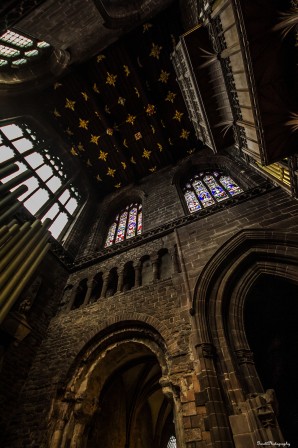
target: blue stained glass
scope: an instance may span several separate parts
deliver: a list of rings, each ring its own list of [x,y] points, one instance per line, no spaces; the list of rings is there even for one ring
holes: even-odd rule
[[[220,177],[220,181],[228,191],[231,195],[235,195],[239,194],[244,191],[232,180],[230,176],[228,176],[224,175]]]
[[[192,213],[196,211],[201,209],[201,206],[194,192],[189,190],[184,193],[185,198],[186,202],[190,212]]]
[[[193,186],[197,194],[198,198],[201,202],[204,207],[207,207],[215,203],[214,202],[210,193],[205,186],[201,180],[195,179],[193,182]]]
[[[115,233],[116,229],[116,222],[114,222],[110,227],[106,241],[105,246],[106,247],[107,247],[113,244],[114,242]]]
[[[211,191],[212,195],[217,201],[221,201],[227,199],[228,197],[227,193],[224,191],[223,187],[219,185],[211,175],[206,175],[203,180],[207,184]]]
[[[129,213],[126,238],[130,238],[134,236],[135,236],[137,223],[136,224],[137,218],[137,208],[132,208]]]
[[[115,243],[117,243],[124,240],[125,238],[125,234],[128,211],[124,211],[121,215],[119,221]]]

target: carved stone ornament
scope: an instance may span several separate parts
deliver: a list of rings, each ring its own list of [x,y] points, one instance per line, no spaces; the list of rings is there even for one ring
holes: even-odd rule
[[[199,354],[203,357],[206,358],[214,358],[216,353],[215,348],[212,343],[203,343],[198,345]]]
[[[239,365],[248,363],[250,364],[254,364],[254,358],[253,353],[251,350],[247,349],[238,349],[240,350],[236,350],[235,352],[237,359]]]

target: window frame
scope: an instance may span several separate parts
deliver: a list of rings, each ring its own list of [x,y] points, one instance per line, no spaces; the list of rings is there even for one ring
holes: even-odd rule
[[[198,213],[204,210],[212,209],[216,205],[224,203],[230,199],[235,198],[233,197],[238,196],[244,192],[240,182],[236,181],[233,176],[228,173],[225,169],[217,167],[213,167],[203,168],[195,167],[197,168],[192,170],[188,175],[184,175],[180,182],[180,189],[183,208],[186,214],[190,214]],[[193,186],[194,179],[197,178],[201,183],[202,181],[204,187],[208,192],[213,202],[209,205],[204,206],[202,201],[200,199],[197,192]],[[216,182],[223,190],[227,196],[221,200],[218,200],[212,192],[210,187],[203,179],[210,174]],[[192,191],[195,195],[197,200],[201,207],[199,209],[191,211],[188,204],[184,194],[188,191]],[[236,185],[240,190],[237,194],[231,194],[229,191],[219,179],[223,176],[228,176]],[[186,187],[188,183],[191,187]],[[217,176],[213,175],[218,172]]]
[[[23,116],[0,121],[0,151],[2,146],[7,148],[13,152],[13,156],[0,163],[2,167],[19,162],[25,166],[25,171],[31,172],[29,176],[19,182],[14,189],[31,179],[37,180],[37,187],[35,186],[32,191],[23,193],[20,197],[26,195],[20,201],[28,212],[33,216],[43,221],[50,210],[57,204],[58,210],[53,217],[49,230],[62,213],[66,215],[67,221],[57,236],[53,236],[58,242],[62,241],[66,233],[70,228],[81,209],[83,205],[83,199],[78,187],[73,183],[74,179],[67,171],[65,162],[58,154],[58,152],[36,123],[29,117]],[[36,192],[43,190],[48,194],[48,199],[40,204],[37,211],[33,213],[25,204]],[[21,135],[17,136],[8,136],[3,130],[5,126],[16,125],[21,131]],[[42,156],[42,162],[34,168],[26,158],[35,154]],[[25,139],[31,143],[31,147],[27,149],[23,150],[18,149],[14,143],[23,139]],[[45,180],[36,172],[43,167],[49,167],[52,172]],[[61,182],[60,186],[54,191],[46,184],[51,180],[57,179]],[[73,198],[77,204],[75,208],[72,212],[67,209],[67,206]],[[64,203],[60,200],[62,196],[67,190],[70,194]],[[16,176],[21,172],[18,170],[10,176],[12,180]],[[3,182],[7,176],[3,176],[0,180],[4,185],[7,181]]]
[[[121,208],[120,211],[116,212],[116,217],[114,214],[114,219],[111,223],[111,221],[105,236],[103,245],[104,249],[112,247],[125,241],[133,240],[138,235],[142,234],[143,230],[143,209],[141,201],[133,201],[128,203],[125,207]],[[136,219],[136,225],[134,235],[127,238],[127,233],[129,225],[129,220],[130,212],[135,208],[137,208]],[[124,234],[124,238],[120,241],[116,241],[120,222],[122,217],[124,213],[127,213],[126,217]],[[112,237],[113,243],[107,244],[109,239],[111,239],[110,233],[113,226],[115,226],[114,233],[113,239]],[[139,219],[141,215],[141,229],[139,232]]]

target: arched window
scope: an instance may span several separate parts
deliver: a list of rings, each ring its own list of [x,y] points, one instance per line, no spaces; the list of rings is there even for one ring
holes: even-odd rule
[[[114,221],[110,226],[106,240],[105,247],[111,246],[112,245],[134,237],[142,233],[142,205],[139,203],[132,203],[118,213]]]
[[[40,58],[46,54],[49,54],[50,44],[43,41],[39,41],[32,37],[26,36],[13,30],[8,30],[0,36],[0,67],[13,69],[33,61]]]
[[[172,435],[169,440],[167,446],[167,448],[176,448],[177,446],[176,442],[176,438]]]
[[[12,174],[5,174],[0,179],[3,184],[10,182],[10,190],[13,191],[22,185],[25,191],[18,199],[27,209],[33,215],[43,222],[47,218],[51,219],[52,223],[49,229],[55,239],[61,240],[69,226],[78,212],[81,199],[79,192],[72,182],[71,174],[66,172],[66,166],[56,154],[47,140],[29,124],[29,120],[17,119],[12,122],[0,123],[0,161],[1,167],[12,165],[16,168]]]
[[[197,173],[187,180],[187,182],[183,185],[182,189],[189,212],[192,213],[228,199],[229,198],[239,194],[243,191],[230,176],[225,174],[219,170],[212,171],[206,171]]]

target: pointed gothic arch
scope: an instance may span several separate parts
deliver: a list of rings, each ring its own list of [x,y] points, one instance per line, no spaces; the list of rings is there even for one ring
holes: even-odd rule
[[[298,271],[297,267],[298,251],[298,237],[286,232],[258,229],[242,230],[223,245],[214,255],[204,269],[199,278],[195,289],[192,312],[195,321],[194,344],[199,358],[202,364],[201,380],[208,384],[205,391],[210,413],[222,414],[221,437],[223,441],[227,434],[237,447],[239,436],[247,438],[247,446],[261,440],[284,441],[283,437],[279,428],[276,417],[276,402],[273,391],[264,391],[258,375],[247,339],[244,322],[244,305],[249,292],[257,280],[263,275],[286,279],[291,282],[298,284]],[[216,422],[210,428],[211,432],[218,430]],[[246,430],[240,431],[246,424]],[[216,395],[218,399],[209,398]]]
[[[172,391],[169,376],[169,368],[166,356],[167,349],[164,341],[160,334],[148,324],[132,321],[112,325],[96,336],[84,346],[70,368],[64,383],[58,392],[49,417],[51,427],[50,448],[61,448],[75,445],[91,447],[105,436],[104,444],[108,447],[114,446],[117,439],[123,446],[146,447],[152,446],[163,447],[164,438],[173,433],[174,427],[171,423],[174,418],[179,419],[175,406],[176,394]],[[148,418],[155,422],[155,427],[153,432],[146,427]],[[114,424],[110,436],[108,429],[116,414],[118,424]],[[129,378],[134,377],[133,384]],[[129,397],[128,403],[123,402]],[[104,427],[101,427],[104,420]]]

